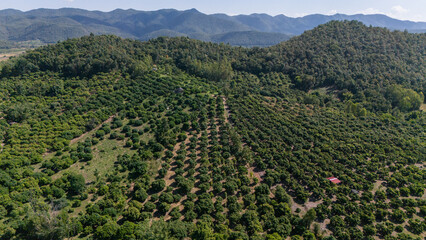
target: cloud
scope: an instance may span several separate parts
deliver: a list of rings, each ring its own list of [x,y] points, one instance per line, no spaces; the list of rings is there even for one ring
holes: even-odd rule
[[[413,15],[409,18],[413,21],[421,21],[426,22],[425,16],[421,14],[415,14],[417,15]]]
[[[70,3],[75,1],[73,0],[65,0],[65,1]]]
[[[410,19],[415,20],[415,18],[408,12],[410,12],[409,10],[405,8],[400,5],[397,5],[392,7],[388,15],[389,16],[398,19]]]
[[[395,5],[397,6],[393,6],[391,9],[392,13],[397,14],[404,14],[409,12],[410,11],[406,9],[399,5]]]
[[[366,9],[365,9],[356,13],[361,14],[367,14],[365,15],[370,14],[386,14],[377,9],[372,8],[368,8]]]
[[[294,13],[290,15],[289,16],[297,18],[299,17],[303,17],[310,14],[306,13]]]
[[[409,10],[407,9],[406,9],[400,5],[395,5],[397,6],[394,6],[390,9],[386,11],[382,11],[374,8],[368,8],[358,12],[357,13],[369,15],[370,14],[383,14],[393,18],[400,19],[409,19],[409,18],[413,19],[413,17],[409,14]]]
[[[334,9],[332,10],[331,10],[325,15],[334,15],[338,13],[338,11]]]

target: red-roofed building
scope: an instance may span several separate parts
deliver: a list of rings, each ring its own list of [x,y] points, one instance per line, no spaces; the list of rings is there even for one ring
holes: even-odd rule
[[[328,177],[330,178],[326,178],[332,182],[332,183],[337,184],[341,183],[341,181],[335,177]]]

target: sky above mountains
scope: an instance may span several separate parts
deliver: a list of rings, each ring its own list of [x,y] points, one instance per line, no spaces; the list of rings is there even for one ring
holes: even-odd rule
[[[155,10],[167,8],[174,8],[180,10],[195,8],[204,13],[210,14],[215,13],[225,13],[230,15],[260,13],[266,13],[272,15],[283,14],[287,16],[296,17],[317,13],[332,15],[336,13],[353,14],[361,13],[366,14],[384,14],[397,19],[417,21],[426,21],[426,0],[319,0],[264,0],[260,1],[256,0],[217,0],[213,1],[199,0],[157,0],[155,1],[149,0],[46,0],[15,0],[11,1],[0,1],[0,9],[12,8],[26,11],[38,8],[59,8],[68,7],[92,10],[110,11],[118,8],[125,9],[131,8],[139,10]]]

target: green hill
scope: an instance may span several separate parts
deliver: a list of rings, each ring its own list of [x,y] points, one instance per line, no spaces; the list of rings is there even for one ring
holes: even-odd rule
[[[288,41],[269,48],[244,48],[198,41],[183,37],[170,38],[162,37],[145,42],[110,36],[88,36],[38,48],[2,64],[0,87],[0,234],[3,239],[299,239],[419,239],[426,237],[424,218],[426,213],[425,188],[425,113],[419,109],[424,100],[425,72],[424,35],[367,27],[359,23],[345,21],[325,24]],[[333,176],[342,182],[336,184],[329,181]]]

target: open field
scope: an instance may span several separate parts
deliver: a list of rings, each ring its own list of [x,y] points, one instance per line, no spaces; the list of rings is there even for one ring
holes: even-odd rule
[[[4,50],[0,50],[0,62],[8,60],[11,56],[12,57],[18,56],[22,54],[27,50],[25,49],[8,49]]]

